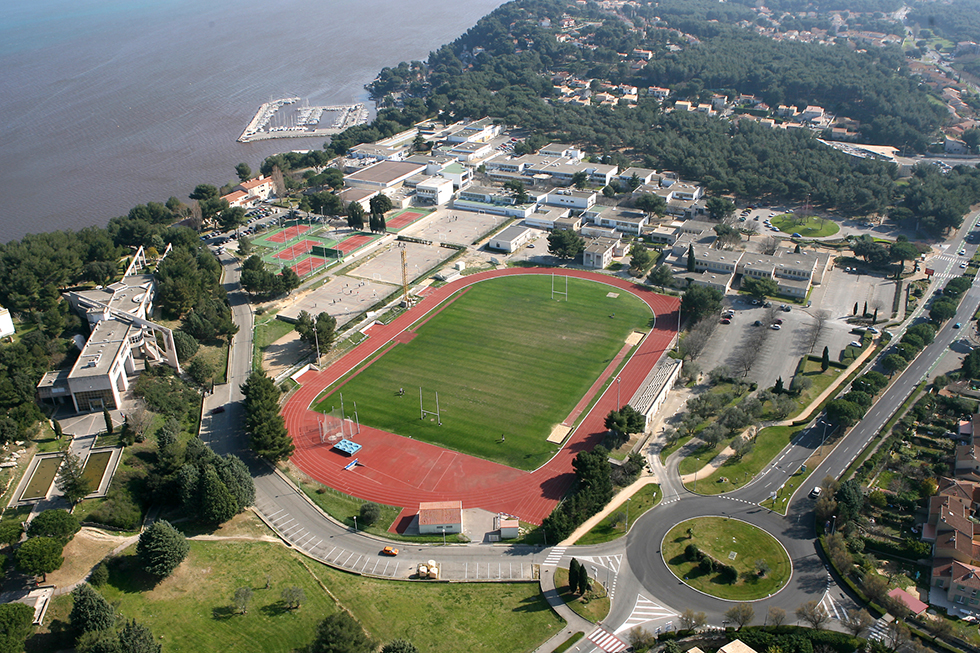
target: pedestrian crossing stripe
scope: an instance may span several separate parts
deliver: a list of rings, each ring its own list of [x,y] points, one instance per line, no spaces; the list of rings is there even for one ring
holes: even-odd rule
[[[607,632],[603,627],[598,627],[588,635],[588,639],[604,651],[608,653],[618,653],[628,648],[627,644],[611,633]]]
[[[543,566],[557,566],[561,559],[567,547],[554,547],[549,553],[542,565]]]
[[[660,619],[664,619],[677,616],[675,612],[641,595],[638,594],[633,610],[628,618],[616,631],[618,633],[625,632],[630,630],[635,627],[648,622]]]

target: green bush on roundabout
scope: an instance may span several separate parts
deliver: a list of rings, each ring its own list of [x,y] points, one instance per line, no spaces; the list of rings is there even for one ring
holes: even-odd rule
[[[765,598],[785,586],[792,574],[792,564],[783,546],[769,533],[744,521],[722,517],[701,517],[688,520],[676,525],[665,535],[661,549],[665,563],[674,575],[692,588],[718,598],[735,601],[749,601]]]

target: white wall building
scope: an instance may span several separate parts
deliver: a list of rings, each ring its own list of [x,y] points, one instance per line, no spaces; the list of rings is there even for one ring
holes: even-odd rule
[[[584,211],[591,208],[595,205],[597,198],[597,193],[590,191],[564,190],[555,190],[550,192],[545,197],[543,202],[547,205]]]
[[[441,176],[432,178],[420,183],[416,187],[416,196],[420,202],[439,206],[447,204],[452,198],[454,185],[452,180]]]
[[[420,502],[418,516],[419,534],[447,534],[460,533],[462,529],[462,512],[461,501],[446,501],[442,502]]]
[[[488,244],[488,248],[511,253],[517,250],[532,239],[533,233],[530,228],[521,226],[512,226],[505,229],[491,238]]]

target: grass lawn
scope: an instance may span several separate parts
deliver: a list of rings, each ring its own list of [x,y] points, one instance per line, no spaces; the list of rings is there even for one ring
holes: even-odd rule
[[[819,216],[808,216],[805,222],[801,223],[791,214],[783,214],[771,218],[771,224],[781,231],[789,234],[798,233],[804,238],[814,238],[831,236],[839,232],[839,225],[832,220],[818,217]]]
[[[591,589],[583,597],[571,591],[568,587],[568,568],[556,568],[554,574],[554,582],[561,598],[576,614],[593,623],[601,622],[608,615],[610,607],[610,601],[601,585],[593,580]],[[593,594],[601,594],[601,596],[593,596]]]
[[[575,542],[576,545],[586,545],[597,544],[610,541],[624,535],[626,531],[626,516],[627,506],[623,504]],[[643,487],[630,498],[628,510],[630,523],[634,523],[641,515],[659,503],[662,498],[662,493],[658,484],[648,484]]]
[[[685,457],[680,460],[678,468],[681,475],[691,474],[705,466],[728,446],[732,443],[733,438],[729,437],[723,439],[714,445],[703,444],[693,451],[690,455]]]
[[[672,454],[686,444],[690,440],[692,436],[683,436],[679,438],[672,444],[663,448],[662,449],[659,455],[662,463],[666,462],[666,459]]]
[[[341,387],[347,407],[356,402],[361,423],[522,469],[535,469],[552,455],[555,447],[545,440],[554,426],[564,420],[619,351],[632,331],[649,329],[651,310],[635,296],[600,283],[569,279],[569,302],[551,299],[551,277],[537,275],[486,280],[455,296],[419,327],[413,340],[398,345],[325,394],[316,408],[325,411],[340,402],[329,395]],[[421,386],[426,410],[435,410],[438,391],[442,426],[432,416],[420,421],[418,393]],[[405,388],[405,396],[397,396],[400,388]]]
[[[374,580],[340,572],[309,560],[278,544],[259,542],[192,542],[189,556],[172,575],[155,586],[136,567],[133,546],[112,567],[109,583],[100,590],[119,612],[149,626],[167,651],[237,651],[290,652],[311,642],[318,622],[342,607],[349,609],[373,638],[383,644],[399,637],[412,641],[420,650],[516,652],[530,650],[557,632],[564,623],[550,610],[536,583],[435,584]],[[65,624],[71,601],[69,596],[61,596],[52,605],[48,630],[57,633]],[[294,586],[302,588],[306,598],[298,610],[285,609],[279,597],[283,589]],[[242,586],[254,590],[251,604],[246,615],[237,614],[231,606],[233,593]],[[30,642],[27,651],[50,651],[69,644],[43,632]]]
[[[682,522],[671,529],[664,538],[662,550],[664,559],[673,573],[691,587],[722,599],[741,601],[763,598],[783,587],[790,577],[792,566],[787,554],[777,540],[764,531],[745,522],[721,517],[703,517]],[[733,584],[724,583],[715,572],[703,573],[697,561],[687,561],[684,552],[686,546],[693,543],[705,553],[721,563],[733,566],[739,573],[738,581]],[[756,560],[764,560],[770,568],[765,576],[759,576],[756,569]],[[693,536],[688,535],[688,528],[693,529]],[[734,559],[729,558],[732,551],[736,554]]]
[[[293,325],[287,322],[275,318],[274,313],[270,318],[268,313],[263,316],[264,321],[256,323],[253,335],[253,369],[261,369],[262,354],[271,344],[293,331]]]
[[[779,426],[761,429],[755,439],[753,449],[739,460],[730,457],[722,467],[706,478],[699,480],[698,491],[702,494],[718,494],[734,490],[752,480],[791,440],[801,427]],[[693,483],[685,483],[686,488],[693,490]],[[722,478],[728,479],[722,482]]]
[[[804,366],[802,375],[810,380],[812,386],[799,395],[793,397],[796,407],[787,418],[794,419],[817,397],[825,390],[843,373],[844,369],[831,365],[826,372],[822,371],[820,361],[814,361],[807,358],[804,362]],[[766,412],[764,419],[775,419],[771,412],[772,402],[766,402],[763,407]],[[788,388],[790,382],[788,380],[786,384]]]

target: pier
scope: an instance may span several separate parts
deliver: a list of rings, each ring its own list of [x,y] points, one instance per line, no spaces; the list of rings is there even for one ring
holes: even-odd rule
[[[283,138],[303,138],[329,136],[337,134],[352,126],[367,123],[368,111],[364,104],[360,103],[348,105],[326,106],[301,106],[294,115],[290,115],[282,124],[274,125],[274,119],[282,107],[298,102],[301,98],[291,97],[263,103],[237,141],[242,142]],[[325,112],[334,112],[338,114],[330,127],[318,127],[322,116]]]

